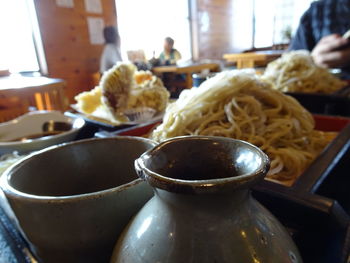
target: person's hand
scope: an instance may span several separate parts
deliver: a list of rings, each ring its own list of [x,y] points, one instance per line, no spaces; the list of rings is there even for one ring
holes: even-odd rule
[[[319,41],[313,50],[311,54],[314,60],[317,65],[329,68],[340,68],[350,64],[350,45],[348,46],[346,45],[350,44],[350,40],[343,37],[337,34],[333,34],[324,37]]]

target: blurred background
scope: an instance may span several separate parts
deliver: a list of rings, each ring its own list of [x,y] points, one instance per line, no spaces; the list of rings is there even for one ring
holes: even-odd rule
[[[167,35],[175,39],[175,48],[181,52],[183,61],[223,60],[223,54],[263,49],[285,49],[295,31],[302,13],[310,6],[311,0],[168,0],[104,0],[100,1],[88,0],[1,0],[0,17],[0,32],[1,36],[0,47],[0,69],[16,73],[38,72],[49,77],[64,79],[66,83],[65,93],[70,101],[79,92],[93,88],[96,83],[95,75],[99,68],[99,60],[103,49],[102,28],[107,25],[115,25],[119,32],[121,41],[121,52],[124,60],[132,59],[133,54],[147,60],[158,56],[163,48],[163,40]]]

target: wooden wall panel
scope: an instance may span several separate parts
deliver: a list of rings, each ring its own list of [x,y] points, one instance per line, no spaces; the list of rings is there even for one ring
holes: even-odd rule
[[[233,14],[233,0],[194,0],[197,11],[196,18],[198,34],[197,39],[198,37],[198,59],[222,59],[222,54],[232,52],[232,36]]]
[[[74,0],[75,8],[68,8],[58,7],[55,0],[35,0],[35,4],[46,58],[48,67],[48,73],[49,77],[64,79],[67,83],[65,93],[73,103],[73,97],[79,92],[93,88],[93,73],[99,72],[99,59],[104,45],[91,45],[89,39],[87,21],[87,17],[103,17],[105,25],[116,25],[116,19],[115,0],[101,0],[103,12],[102,14],[90,14],[85,11],[84,0]]]

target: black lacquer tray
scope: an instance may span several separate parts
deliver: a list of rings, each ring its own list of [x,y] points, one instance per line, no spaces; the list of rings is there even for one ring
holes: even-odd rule
[[[350,99],[348,96],[344,96],[337,94],[323,94],[305,93],[301,93],[287,92],[287,94],[293,97],[298,100],[300,104],[304,106],[306,109],[312,113],[321,114],[333,115],[338,116],[350,116]]]
[[[29,245],[22,236],[18,230],[14,223],[10,218],[5,211],[1,205],[0,208],[0,263],[35,263],[36,261],[30,250]]]
[[[304,262],[331,263],[346,263],[350,252],[350,219],[348,215],[336,200],[313,194],[299,194],[291,190],[271,192],[271,189],[265,186],[258,186],[253,191],[253,196],[277,217],[280,221],[287,229],[291,235],[300,252]]]

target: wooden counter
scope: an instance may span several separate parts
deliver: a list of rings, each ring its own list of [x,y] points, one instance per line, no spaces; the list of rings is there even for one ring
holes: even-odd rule
[[[271,50],[269,51],[262,51],[252,52],[242,53],[224,54],[223,57],[227,62],[233,62],[237,64],[238,65],[236,65],[238,69],[245,68],[253,68],[257,66],[257,65],[261,66],[265,66],[270,62],[278,58],[282,55],[284,51],[282,50]]]

